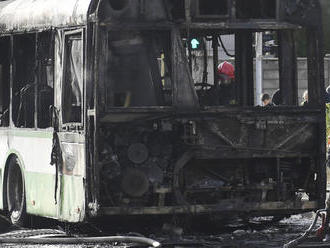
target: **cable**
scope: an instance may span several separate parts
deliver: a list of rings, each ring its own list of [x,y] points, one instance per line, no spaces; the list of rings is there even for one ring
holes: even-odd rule
[[[325,209],[321,209],[323,210],[318,210],[316,213],[315,219],[314,220],[310,227],[306,230],[304,234],[296,239],[291,241],[283,246],[283,248],[293,248],[297,247],[300,243],[307,239],[308,235],[309,236],[316,224],[320,213],[323,212],[328,211]]]
[[[202,82],[203,84],[207,84],[208,78],[208,70],[207,72],[208,64],[208,56],[206,42],[203,40],[202,44],[203,48],[203,58],[204,62],[203,67],[204,67],[203,72],[203,77]]]
[[[142,237],[122,236],[110,236],[108,237],[99,237],[77,238],[14,238],[16,239],[8,238],[0,238],[0,243],[5,244],[3,243],[10,244],[47,244],[51,245],[62,244],[66,245],[83,244],[95,244],[102,243],[121,242],[134,243],[156,247],[161,247],[161,244],[157,241],[147,238]]]
[[[222,40],[220,35],[219,34],[218,38],[221,45],[226,55],[230,57],[235,57],[235,55],[230,54],[224,45],[224,44]]]

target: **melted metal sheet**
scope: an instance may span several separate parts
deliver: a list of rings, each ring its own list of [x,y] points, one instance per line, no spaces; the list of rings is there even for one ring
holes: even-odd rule
[[[36,30],[42,30],[54,27],[84,25],[87,21],[87,14],[89,6],[92,0],[8,0],[0,2],[0,33],[11,32],[16,31],[21,32]]]

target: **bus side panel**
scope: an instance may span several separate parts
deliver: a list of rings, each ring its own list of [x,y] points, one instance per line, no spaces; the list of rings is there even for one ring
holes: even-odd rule
[[[55,174],[45,174],[36,172],[26,171],[25,176],[26,198],[27,206],[27,212],[34,215],[53,218],[57,218],[57,206],[55,203]]]
[[[84,220],[85,216],[85,185],[84,181],[86,172],[85,151],[85,137],[82,131],[76,128],[75,124],[82,124],[80,123],[71,123],[74,127],[67,125],[66,127],[62,126],[64,121],[63,112],[68,106],[62,106],[62,98],[65,91],[65,83],[67,83],[62,72],[70,68],[64,60],[69,58],[65,51],[69,41],[66,37],[69,37],[75,34],[80,37],[82,30],[80,27],[79,29],[72,31],[57,30],[55,37],[55,75],[54,79],[55,101],[55,105],[59,112],[59,130],[58,135],[60,146],[61,155],[63,159],[63,164],[61,164],[59,170],[60,174],[58,184],[58,203],[59,207],[58,212],[58,217],[60,220],[72,222],[79,222]],[[70,122],[72,120],[65,120]]]
[[[63,160],[62,171],[60,176],[58,196],[60,200],[59,219],[71,222],[80,222],[84,220],[85,216],[85,179],[86,175],[85,170],[86,166],[85,159],[85,140],[84,135],[75,133],[59,133],[59,137],[61,141],[61,149]]]
[[[63,221],[73,222],[71,223],[82,222],[85,218],[85,200],[84,179],[82,176],[78,176],[62,175],[61,178],[61,189],[62,193],[61,198],[61,209],[59,219]]]
[[[51,130],[47,131],[17,130],[10,131],[9,146],[9,150],[17,155],[22,166],[25,183],[26,195],[26,207],[28,213],[40,216],[56,218],[57,214],[57,207],[55,203],[55,166],[51,165],[52,137],[53,132]]]
[[[27,213],[40,216],[53,218],[71,222],[79,222],[84,220],[85,216],[85,191],[84,187],[85,167],[84,137],[82,135],[70,134],[66,134],[60,138],[62,140],[61,145],[63,164],[53,165],[50,164],[53,144],[53,131],[44,131],[20,130],[15,130],[9,131],[8,143],[6,138],[0,139],[0,156],[6,157],[1,168],[1,180],[3,177],[3,173],[6,160],[10,154],[15,154],[18,158],[21,164],[25,181]],[[56,166],[58,166],[59,174],[57,181],[57,189],[56,186]],[[3,198],[1,194],[1,204],[3,208]],[[73,142],[65,142],[70,139]],[[1,185],[3,190],[4,181]],[[5,132],[2,137],[6,137]],[[55,199],[55,191],[57,192]]]

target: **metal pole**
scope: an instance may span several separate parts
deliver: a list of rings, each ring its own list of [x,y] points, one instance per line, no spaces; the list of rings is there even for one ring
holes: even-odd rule
[[[219,58],[219,48],[218,50],[219,45],[218,40],[218,36],[214,35],[212,38],[213,55],[214,74],[214,85],[217,85],[218,81],[218,75],[217,77]]]
[[[256,105],[262,105],[261,99],[261,95],[263,90],[263,68],[262,64],[263,58],[263,33],[261,32],[257,32],[256,35],[256,48],[255,46],[256,54],[256,102],[255,100]]]

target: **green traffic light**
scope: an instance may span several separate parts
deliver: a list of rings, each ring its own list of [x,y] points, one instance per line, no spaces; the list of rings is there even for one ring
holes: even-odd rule
[[[200,42],[195,38],[191,40],[191,45],[192,49],[198,49],[200,44]]]

